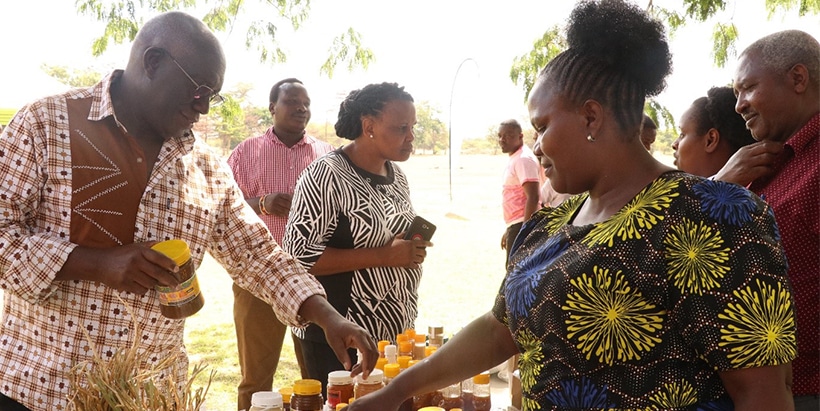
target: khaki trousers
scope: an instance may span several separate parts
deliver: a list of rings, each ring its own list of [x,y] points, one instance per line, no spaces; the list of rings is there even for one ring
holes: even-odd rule
[[[238,389],[238,410],[246,410],[250,408],[252,393],[260,391],[271,391],[274,375],[277,369],[285,334],[291,334],[294,341],[294,349],[302,378],[308,378],[303,362],[300,345],[297,338],[291,333],[287,332],[287,326],[281,323],[276,316],[271,306],[235,284],[233,288],[234,298],[234,317],[237,340],[238,355],[241,372],[241,379]]]

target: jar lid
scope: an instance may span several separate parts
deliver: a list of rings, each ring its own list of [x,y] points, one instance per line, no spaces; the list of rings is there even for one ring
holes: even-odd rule
[[[392,344],[388,344],[390,345],[385,346],[385,356],[390,356],[397,355],[397,346]]]
[[[356,381],[362,383],[369,384],[373,384],[383,382],[384,378],[384,373],[382,370],[374,369],[370,374],[367,379],[363,379],[363,374],[356,375]]]
[[[399,343],[399,352],[411,352],[413,348],[414,342],[412,341],[407,340]]]
[[[390,378],[392,378],[397,377],[400,371],[400,367],[399,364],[386,364],[384,367],[384,376]]]
[[[282,396],[280,393],[271,391],[260,391],[252,394],[251,401],[252,406],[263,407],[283,407],[283,402]]]
[[[429,326],[428,329],[428,335],[432,337],[434,336],[438,336],[443,335],[444,331],[443,330],[443,326]]]
[[[490,375],[487,373],[482,373],[473,377],[473,382],[476,384],[489,384],[490,382]]]
[[[293,391],[292,387],[283,387],[278,390],[278,391],[281,395],[283,399],[283,401],[288,402],[290,401],[290,398],[293,393]]]
[[[390,341],[386,340],[379,340],[377,344],[378,350],[380,353],[384,353],[385,349],[385,345],[386,346],[390,344]]]
[[[388,361],[387,358],[381,357],[379,359],[378,357],[375,367],[375,369],[383,370],[385,365],[389,362]]]
[[[293,391],[294,395],[316,395],[321,393],[322,389],[321,382],[317,380],[311,379],[301,379],[294,382]]]
[[[401,369],[402,368],[407,368],[408,366],[409,361],[412,360],[412,356],[401,355],[397,357],[397,362]]]
[[[429,407],[424,407],[419,409],[419,411],[445,411],[444,408],[439,407],[435,406],[427,406]]]
[[[353,384],[353,379],[350,375],[350,371],[341,370],[339,371],[333,371],[328,374],[328,384]]]
[[[178,239],[172,239],[155,244],[150,248],[165,255],[175,261],[178,266],[182,265],[190,259],[190,251],[186,242]]]

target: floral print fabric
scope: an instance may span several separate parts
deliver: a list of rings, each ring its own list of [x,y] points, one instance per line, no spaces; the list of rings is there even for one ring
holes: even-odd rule
[[[521,353],[519,364],[524,395],[523,410],[642,409],[690,410],[703,409],[733,409],[719,377],[718,371],[787,363],[797,355],[793,301],[786,273],[787,265],[770,207],[741,186],[703,179],[679,172],[668,172],[657,178],[607,221],[576,227],[569,224],[588,196],[576,195],[555,208],[542,208],[524,225],[513,247],[514,253],[494,308],[494,315],[508,325]]]

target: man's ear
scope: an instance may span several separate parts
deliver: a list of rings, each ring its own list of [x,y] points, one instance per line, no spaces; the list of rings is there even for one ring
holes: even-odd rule
[[[720,141],[720,135],[718,131],[714,128],[710,128],[706,133],[704,150],[708,153],[712,153],[718,148]]]
[[[271,115],[275,115],[275,102],[270,102],[268,107]]]
[[[144,51],[143,56],[143,68],[149,78],[153,79],[163,58],[164,58],[167,53],[163,50],[155,47],[149,47]]]
[[[789,82],[793,85],[795,93],[802,94],[808,89],[810,82],[808,68],[802,63],[795,64],[789,71],[788,74]]]

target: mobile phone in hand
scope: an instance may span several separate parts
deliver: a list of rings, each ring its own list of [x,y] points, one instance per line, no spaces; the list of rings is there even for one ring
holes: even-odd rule
[[[418,215],[412,221],[410,226],[406,232],[404,239],[407,240],[422,239],[420,240],[430,241],[436,229],[436,226]]]

